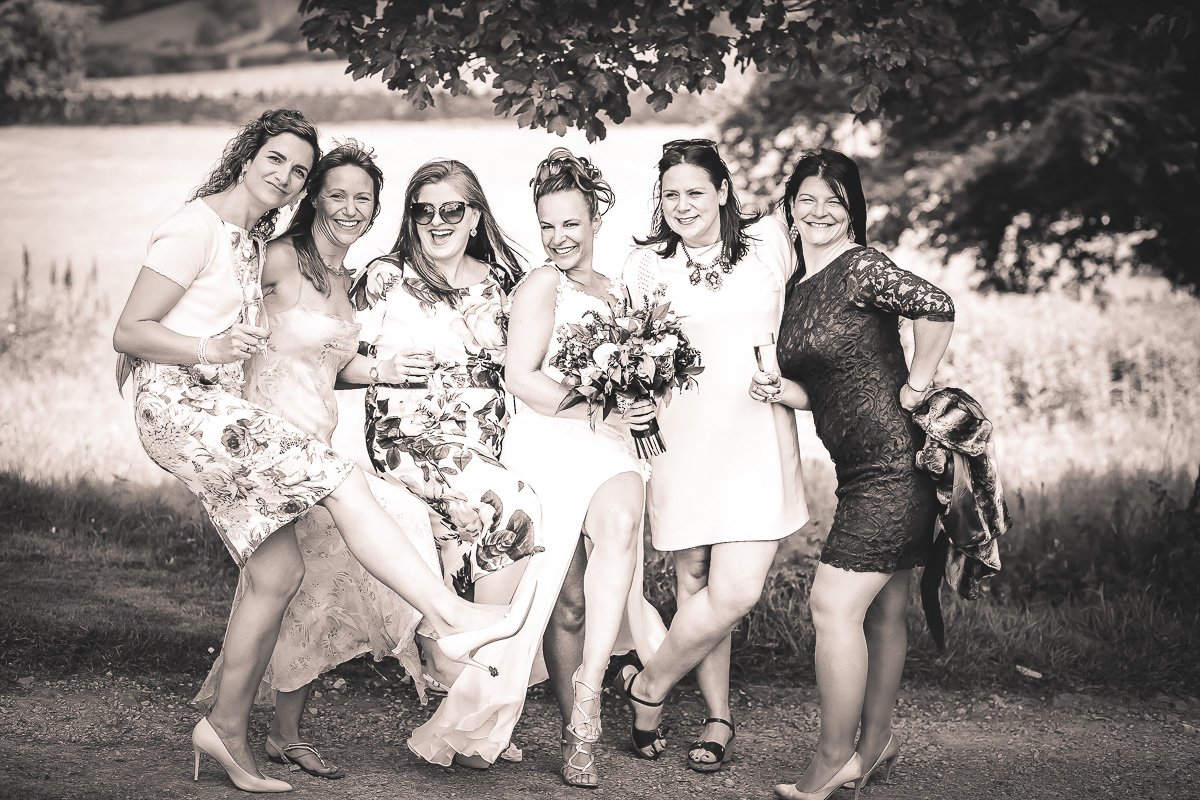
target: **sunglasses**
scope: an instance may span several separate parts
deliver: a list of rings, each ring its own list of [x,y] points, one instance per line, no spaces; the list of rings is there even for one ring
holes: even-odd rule
[[[714,140],[708,139],[697,138],[695,139],[680,139],[669,141],[663,145],[663,153],[695,147],[700,148],[717,149],[717,144]]]
[[[422,225],[428,225],[432,223],[436,214],[440,216],[443,221],[449,224],[456,224],[463,220],[467,207],[473,205],[463,201],[452,201],[444,203],[437,207],[430,203],[418,202],[410,204],[410,212],[417,224]]]

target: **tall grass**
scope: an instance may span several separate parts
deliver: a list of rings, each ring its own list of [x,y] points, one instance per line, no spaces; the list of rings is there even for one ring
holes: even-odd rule
[[[1018,663],[1043,673],[1042,684],[1154,691],[1199,690],[1200,609],[1200,455],[1196,448],[1200,411],[1200,302],[1134,280],[1118,286],[1101,304],[1059,294],[1034,297],[983,296],[956,290],[959,318],[944,377],[978,397],[996,424],[995,441],[1016,525],[1002,543],[1004,569],[973,604],[945,597],[950,647],[944,655],[935,653],[916,608],[910,614],[910,676],[945,685],[1011,684],[1027,680],[1013,669]],[[208,663],[207,647],[217,643],[233,581],[232,566],[196,503],[145,458],[137,443],[128,406],[114,391],[108,310],[94,284],[95,267],[81,275],[64,265],[33,270],[27,262],[0,328],[0,369],[7,378],[0,406],[0,602],[0,641],[8,671],[33,667],[60,670],[114,664],[200,670]],[[735,635],[734,668],[747,677],[809,680],[813,641],[806,601],[814,560],[835,508],[833,472],[807,417],[800,416],[811,524],[789,540],[759,604]],[[667,615],[674,613],[673,576],[667,558],[652,553],[646,592]]]

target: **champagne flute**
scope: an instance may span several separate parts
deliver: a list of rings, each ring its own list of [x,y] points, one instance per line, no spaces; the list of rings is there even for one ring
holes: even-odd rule
[[[757,366],[760,372],[779,374],[780,370],[777,357],[775,332],[768,331],[753,335],[752,340]]]
[[[268,335],[259,341],[258,352],[264,352],[266,348],[266,342],[269,337],[269,326],[262,293],[260,285],[243,286],[243,296],[241,314],[243,323],[249,325],[260,327],[268,330]]]
[[[423,354],[428,356],[433,363],[430,369],[435,369],[437,364],[436,353],[436,343],[432,332],[427,326],[419,325],[409,325],[408,329],[411,351],[408,357],[418,357]],[[406,380],[406,386],[413,388],[427,388],[429,384],[428,378],[418,378]]]

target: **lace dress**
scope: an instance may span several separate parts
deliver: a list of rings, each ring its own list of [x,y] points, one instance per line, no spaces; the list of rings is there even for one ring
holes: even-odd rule
[[[255,700],[273,703],[275,691],[292,691],[303,687],[324,672],[365,652],[378,659],[390,654],[398,658],[420,688],[421,667],[413,637],[421,614],[369,574],[353,557],[325,508],[317,506],[296,520],[295,529],[306,571],[299,591],[286,610],[275,649]],[[337,374],[357,352],[359,325],[301,304],[268,317],[271,334],[266,352],[247,361],[245,397],[286,419],[319,441],[329,442],[337,421],[337,407],[333,389]],[[368,483],[375,497],[408,536],[425,563],[412,568],[440,570],[426,505],[403,488],[368,475]],[[214,702],[224,655],[218,658],[193,702],[205,709]],[[234,609],[244,593],[244,584],[239,582]],[[305,285],[302,294],[313,290]]]
[[[441,522],[435,529],[444,572],[460,595],[471,597],[474,582],[536,551],[536,530],[540,514],[538,499],[519,474],[505,469],[499,459],[508,419],[502,376],[504,337],[502,322],[505,289],[512,287],[508,274],[496,265],[482,282],[460,289],[455,307],[433,295],[419,276],[388,260],[375,261],[350,293],[363,329],[360,337],[378,357],[386,358],[405,348],[418,346],[434,350],[437,365],[425,388],[373,385],[366,393],[366,445],[374,467],[383,478],[407,488],[426,501]]]
[[[587,420],[545,416],[519,403],[509,424],[502,458],[504,465],[530,482],[541,500],[542,522],[539,542],[545,549],[530,562],[522,581],[537,580],[535,596],[525,627],[514,637],[482,647],[477,658],[500,669],[495,679],[479,669],[465,669],[431,719],[415,731],[408,743],[412,752],[433,763],[449,766],[455,753],[480,756],[493,763],[507,745],[524,704],[527,687],[548,677],[540,652],[542,636],[579,540],[586,512],[597,489],[610,478],[627,471],[646,476],[646,465],[636,458],[631,438],[625,432],[600,421],[593,432]],[[643,662],[653,654],[666,634],[660,616],[642,595],[641,547],[625,623],[616,651],[626,652],[635,645]],[[558,381],[564,377],[548,364],[561,345],[565,325],[580,322],[587,311],[611,312],[604,301],[578,290],[560,273],[555,309],[554,330],[542,370]]]
[[[782,375],[803,384],[810,397],[816,430],[835,463],[838,505],[820,560],[835,567],[862,572],[891,573],[923,564],[938,510],[932,479],[914,466],[921,436],[909,413],[899,405],[898,393],[908,374],[899,334],[898,317],[954,320],[954,307],[947,293],[898,266],[874,248],[860,247],[847,251],[808,280],[792,281],[786,297],[778,349]]]

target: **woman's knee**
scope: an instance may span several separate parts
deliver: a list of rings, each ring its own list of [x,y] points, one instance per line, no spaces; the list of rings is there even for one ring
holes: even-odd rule
[[[259,596],[276,598],[288,602],[298,593],[305,576],[305,564],[298,551],[291,553],[284,551],[272,554],[272,559],[251,557],[243,570],[243,578],[246,584],[246,590]],[[273,535],[283,535],[281,532]]]
[[[749,613],[761,598],[763,590],[763,583],[751,580],[732,582],[709,582],[708,587],[710,601],[715,609],[721,611],[734,620],[740,619]]]
[[[634,548],[641,531],[641,514],[630,508],[615,507],[606,509],[601,513],[594,516],[587,523],[586,531],[594,547],[625,550]]]
[[[709,585],[710,554],[712,549],[705,547],[675,552],[673,562],[676,574],[677,583],[682,592],[690,595]]]
[[[862,625],[865,611],[860,604],[845,593],[831,590],[827,587],[823,590],[819,585],[814,587],[809,596],[809,605],[814,625],[818,629],[841,625]]]
[[[561,631],[568,633],[577,633],[583,630],[585,619],[585,597],[582,584],[577,585],[564,583],[550,618],[550,625]]]

